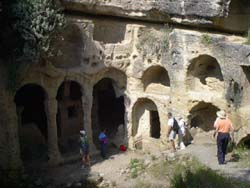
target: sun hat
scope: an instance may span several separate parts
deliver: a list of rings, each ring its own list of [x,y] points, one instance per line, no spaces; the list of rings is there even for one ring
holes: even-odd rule
[[[226,112],[223,110],[219,111],[215,114],[220,118],[223,119],[227,118],[226,117]]]
[[[84,135],[87,133],[83,130],[80,130],[80,132],[83,136]]]

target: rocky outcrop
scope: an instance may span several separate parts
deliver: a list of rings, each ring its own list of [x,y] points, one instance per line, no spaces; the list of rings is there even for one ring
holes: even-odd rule
[[[249,1],[223,0],[155,0],[151,1],[147,0],[136,1],[126,0],[121,1],[119,0],[61,0],[66,10],[73,11],[79,11],[85,13],[115,16],[128,18],[141,20],[145,20],[159,22],[169,22],[187,25],[191,25],[201,27],[207,27],[235,32],[242,32],[247,31],[250,25],[250,5]]]
[[[111,0],[107,1],[63,0],[63,4],[68,11],[77,11],[94,14],[109,15],[114,17],[103,16],[75,15],[71,12],[67,15],[68,25],[53,38],[49,56],[47,60],[40,64],[32,64],[27,71],[23,73],[21,87],[16,93],[18,95],[21,89],[28,85],[39,87],[39,90],[31,90],[25,91],[42,97],[41,103],[26,112],[28,117],[32,117],[38,107],[44,113],[45,119],[42,123],[45,137],[48,148],[49,163],[54,166],[64,161],[63,150],[57,143],[65,136],[65,140],[71,140],[79,137],[79,128],[84,128],[88,135],[91,153],[95,153],[99,144],[98,137],[101,127],[107,127],[116,147],[122,144],[135,147],[137,140],[143,149],[151,150],[153,148],[163,149],[161,142],[166,140],[167,125],[167,114],[170,110],[177,118],[182,117],[186,120],[190,138],[194,135],[191,130],[198,133],[212,130],[217,110],[222,109],[226,110],[233,121],[236,129],[241,130],[238,137],[244,137],[250,133],[247,127],[250,105],[250,46],[243,44],[247,41],[244,37],[206,31],[195,31],[194,28],[169,26],[167,22],[198,26],[203,26],[239,32],[245,31],[249,22],[245,25],[245,21],[239,22],[239,19],[249,18],[248,1],[243,5],[234,1],[217,0],[211,1],[185,0],[147,1]],[[0,150],[4,152],[4,157],[0,156],[2,162],[10,156],[18,155],[19,149],[17,131],[17,115],[19,120],[19,127],[23,124],[20,120],[22,116],[21,111],[16,112],[15,105],[13,101],[15,94],[9,96],[0,92],[0,112],[8,112],[8,116],[1,117],[0,134],[4,134],[0,139]],[[68,104],[62,113],[61,102],[70,101],[78,101],[77,105]],[[76,119],[81,115],[79,126],[75,126]],[[14,146],[12,152],[6,146]],[[25,104],[21,103],[19,107],[25,108]],[[59,100],[61,95],[67,100]],[[61,118],[60,113],[64,116],[68,119]],[[19,163],[20,159],[13,158]],[[70,130],[63,134],[63,130]],[[27,101],[27,107],[31,106]],[[116,139],[124,136],[124,139]],[[121,17],[132,19],[121,19]]]

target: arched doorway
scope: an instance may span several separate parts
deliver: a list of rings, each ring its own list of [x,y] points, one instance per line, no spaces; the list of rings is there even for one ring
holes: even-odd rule
[[[153,67],[149,67],[144,73],[142,77],[143,87],[144,85],[144,90],[148,91],[152,91],[158,88],[159,89],[164,89],[164,87],[170,87],[170,79],[167,71],[163,67],[159,66],[151,66]]]
[[[190,66],[188,67],[187,78],[187,83],[188,89],[193,90],[203,91],[204,89],[208,88],[211,90],[219,91],[223,90],[223,77],[220,66],[216,59],[208,55],[200,55],[200,56],[192,60]]]
[[[214,130],[214,122],[217,116],[216,117],[216,112],[219,111],[219,108],[210,103],[201,102],[199,103],[191,109],[190,113],[190,117],[189,117],[191,128],[193,127],[195,128],[199,128],[203,131],[207,132],[208,131]]]
[[[139,135],[146,137],[149,137],[157,139],[160,138],[161,134],[160,122],[159,115],[156,104],[151,100],[146,98],[142,98],[137,101],[133,107],[132,112],[132,136],[135,137]]]
[[[121,92],[116,91],[114,86],[116,85],[115,81],[109,78],[103,78],[94,86],[93,93],[92,119],[92,125],[93,141],[97,148],[99,148],[98,136],[101,130],[101,129],[105,128],[107,130],[107,134],[110,140],[116,144],[117,140],[116,141],[118,134],[123,138],[125,133],[124,120],[125,111],[124,100],[124,96],[116,94]]]
[[[34,84],[27,84],[19,89],[16,94],[14,100],[16,104],[19,123],[19,131],[20,141],[21,157],[24,162],[29,161],[46,160],[48,159],[47,154],[47,118],[45,106],[47,95],[45,91],[41,86]]]
[[[58,90],[57,97],[56,96],[58,103],[57,124],[58,128],[59,146],[62,153],[79,152],[79,131],[84,128],[83,121],[82,96],[82,90],[81,85],[74,81],[64,81],[61,85]]]

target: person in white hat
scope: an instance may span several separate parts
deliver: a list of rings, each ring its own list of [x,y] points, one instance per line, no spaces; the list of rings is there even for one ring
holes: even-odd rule
[[[80,130],[80,152],[82,156],[82,168],[89,167],[90,167],[90,163],[89,148],[88,138],[85,131],[84,130]]]
[[[232,139],[231,135],[230,134],[233,130],[234,129],[231,121],[227,116],[226,112],[222,110],[216,113],[217,117],[217,118],[214,124],[215,129],[214,136],[215,137],[217,133],[217,155],[218,161],[220,165],[225,164],[226,164],[225,159],[226,152],[228,143],[229,143],[230,139]]]

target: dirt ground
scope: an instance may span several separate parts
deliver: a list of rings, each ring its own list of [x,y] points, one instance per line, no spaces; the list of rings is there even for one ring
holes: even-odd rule
[[[115,187],[124,188],[133,187],[135,180],[130,177],[129,169],[128,167],[132,159],[142,159],[150,164],[152,161],[152,154],[148,153],[144,153],[143,151],[133,151],[129,150],[131,151],[121,152],[114,155],[110,154],[107,160],[102,160],[100,156],[92,156],[92,164],[91,168],[81,169],[80,161],[69,163],[63,166],[57,168],[53,168],[48,170],[44,170],[45,181],[49,182],[54,185],[60,187],[72,187],[72,185],[76,185],[76,187],[81,187],[83,181],[87,178],[93,176],[97,178],[95,179],[101,178],[104,185],[103,187]],[[240,167],[239,162],[231,162],[229,153],[226,158],[227,164],[225,165],[218,165],[216,153],[217,151],[215,139],[212,138],[211,133],[204,133],[194,138],[194,142],[187,146],[185,150],[180,150],[176,152],[176,155],[191,155],[197,158],[200,162],[214,170],[227,176],[235,178],[246,181],[250,181],[250,170],[247,168]],[[157,158],[163,158],[167,155],[173,154],[169,151],[163,151],[153,154]],[[104,186],[106,182],[107,186]]]

